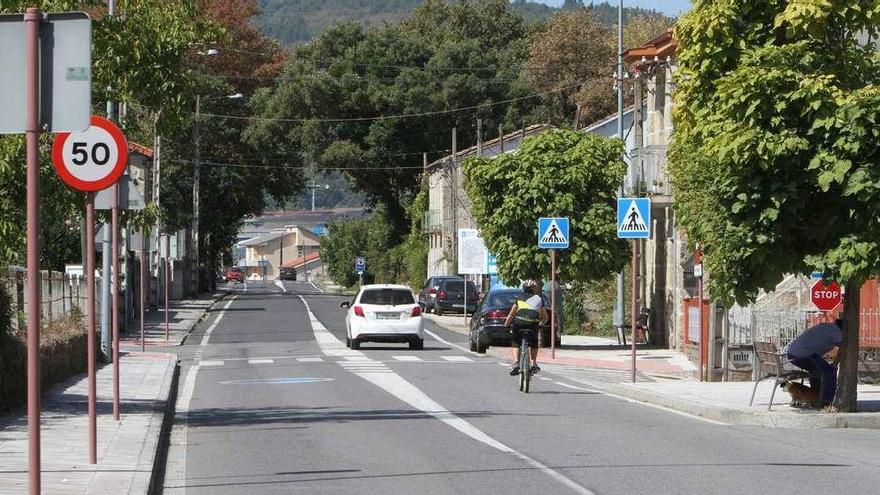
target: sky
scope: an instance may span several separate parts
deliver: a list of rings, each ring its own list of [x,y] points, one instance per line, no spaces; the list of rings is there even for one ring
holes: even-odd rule
[[[624,7],[638,7],[647,8],[660,11],[668,15],[676,16],[689,9],[691,5],[690,0],[624,0]],[[557,6],[562,5],[564,0],[534,0],[548,5]],[[619,0],[604,0],[613,5],[617,4]],[[600,4],[602,0],[593,0]]]

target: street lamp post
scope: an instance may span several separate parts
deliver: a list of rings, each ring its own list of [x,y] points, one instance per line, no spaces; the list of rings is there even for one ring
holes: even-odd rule
[[[325,184],[326,185],[320,185],[313,182],[307,186],[311,189],[311,211],[315,211],[315,189],[322,188],[329,191],[330,186]]]
[[[195,155],[193,175],[193,184],[192,188],[193,200],[192,237],[193,253],[193,257],[195,269],[194,278],[194,294],[198,294],[199,290],[200,277],[199,260],[199,223],[200,219],[199,200],[200,174],[200,158],[201,142],[200,123],[201,95],[196,95],[194,139],[195,141]],[[206,98],[206,100],[217,99],[238,99],[243,98],[243,93],[235,93],[235,94],[211,98]]]

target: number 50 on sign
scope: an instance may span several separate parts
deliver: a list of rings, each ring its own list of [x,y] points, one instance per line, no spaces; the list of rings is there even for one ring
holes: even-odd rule
[[[106,189],[117,181],[123,173],[127,164],[128,154],[128,145],[120,129],[110,121],[102,117],[92,116],[90,128],[83,132],[58,134],[53,145],[52,154],[53,164],[59,176],[66,184],[81,191],[92,192]]]

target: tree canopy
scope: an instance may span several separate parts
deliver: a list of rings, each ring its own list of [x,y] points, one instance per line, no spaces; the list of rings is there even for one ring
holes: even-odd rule
[[[780,2],[765,0],[750,2],[720,2],[698,1],[677,25],[680,71],[675,99],[676,125],[670,167],[676,194],[678,216],[691,241],[702,244],[705,265],[711,275],[710,293],[726,300],[749,301],[756,296],[759,289],[771,289],[787,274],[817,269],[847,284],[847,345],[851,350],[858,346],[858,292],[862,281],[880,270],[880,221],[876,206],[880,200],[880,129],[878,121],[880,58],[874,45],[863,42],[866,36],[875,37],[880,20],[880,5],[875,1]],[[848,379],[840,382],[844,408],[854,408],[856,351],[844,356]]]
[[[492,158],[471,158],[464,163],[465,187],[473,205],[472,212],[489,249],[497,255],[499,275],[503,280],[512,281],[529,278],[546,279],[549,273],[550,261],[546,251],[536,247],[538,217],[570,217],[570,249],[558,251],[558,277],[562,282],[598,280],[620,270],[628,260],[628,244],[616,236],[616,194],[627,168],[622,160],[623,144],[619,140],[565,130],[549,130],[537,136],[527,138],[516,153],[505,154]]]

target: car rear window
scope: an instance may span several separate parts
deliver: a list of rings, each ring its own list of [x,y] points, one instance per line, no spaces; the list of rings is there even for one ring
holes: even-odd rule
[[[443,290],[455,292],[464,292],[464,281],[456,280],[446,281],[442,282],[440,287]],[[467,291],[470,293],[475,293],[477,289],[473,282],[467,281]]]
[[[509,308],[516,302],[521,293],[517,291],[512,291],[508,292],[500,292],[490,293],[487,303],[489,307],[504,307]]]
[[[365,291],[361,296],[360,303],[364,304],[385,305],[410,305],[415,303],[412,293],[410,291],[402,289],[371,289]]]

